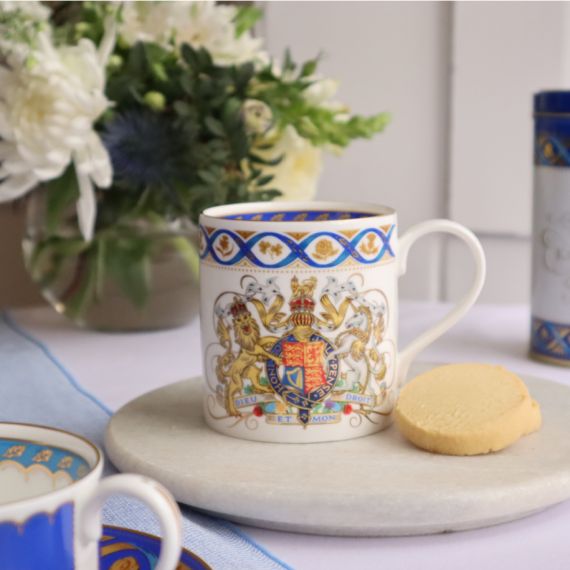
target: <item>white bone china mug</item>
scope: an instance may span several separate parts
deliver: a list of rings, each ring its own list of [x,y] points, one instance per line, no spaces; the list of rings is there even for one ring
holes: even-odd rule
[[[0,423],[0,567],[5,570],[100,570],[99,540],[102,530],[100,511],[106,499],[115,494],[129,495],[142,501],[157,515],[163,534],[160,556],[155,570],[176,570],[181,550],[181,524],[178,506],[168,491],[153,480],[138,475],[126,474],[116,475],[102,479],[103,459],[99,448],[89,441],[77,435],[53,428],[28,424]]]
[[[485,257],[480,243],[470,230],[450,220],[432,220],[417,224],[398,239],[396,211],[389,207],[366,204],[315,202],[269,202],[221,206],[205,209],[200,218],[201,329],[205,388],[204,409],[206,422],[215,430],[234,437],[267,442],[299,443],[344,440],[371,434],[388,426],[400,387],[415,356],[457,322],[476,301],[485,279]],[[445,318],[399,352],[397,346],[398,278],[405,273],[410,247],[420,238],[434,232],[450,233],[464,241],[477,266],[474,281],[466,295]]]

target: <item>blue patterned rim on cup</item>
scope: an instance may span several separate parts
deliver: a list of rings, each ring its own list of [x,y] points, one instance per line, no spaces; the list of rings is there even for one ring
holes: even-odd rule
[[[87,461],[78,455],[68,450],[30,441],[0,438],[0,470],[3,471],[12,467],[23,473],[29,474],[31,470],[40,468],[51,474],[53,479],[61,475],[70,483],[79,479],[85,475],[89,469]]]
[[[87,439],[67,431],[47,426],[0,422],[0,569],[13,570],[40,568],[47,570],[75,570],[74,547],[76,520],[75,497],[89,487],[88,476],[100,474],[102,467],[102,457],[97,447]]]
[[[225,216],[225,219],[231,219],[247,221],[268,221],[272,222],[295,221],[329,221],[336,220],[357,219],[373,215],[365,212],[322,210],[277,210],[276,211],[245,213]]]
[[[370,211],[359,211],[347,209],[300,208],[293,202],[289,210],[284,204],[277,208],[273,205],[264,210],[251,211],[251,205],[245,204],[238,206],[239,213],[219,214],[219,218],[242,224],[252,224],[251,230],[226,228],[216,229],[205,222],[200,225],[200,260],[227,267],[248,265],[263,269],[282,269],[299,263],[308,268],[333,268],[351,264],[368,266],[393,261],[395,254],[391,241],[396,229],[395,223],[382,224],[379,220],[384,215],[394,213],[390,208],[381,209],[370,207]],[[370,227],[355,229],[350,226],[351,221],[376,218],[376,223],[371,223]],[[303,227],[306,222],[314,223],[319,221],[336,223],[334,228],[328,225],[322,229]],[[288,222],[288,228],[293,224],[298,225],[300,231],[283,231],[278,222]],[[223,212],[223,206],[216,209]]]

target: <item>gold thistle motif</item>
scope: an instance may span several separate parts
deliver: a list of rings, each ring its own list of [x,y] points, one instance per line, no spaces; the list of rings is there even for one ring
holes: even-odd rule
[[[219,252],[222,257],[228,257],[234,250],[233,246],[230,243],[229,239],[227,235],[224,235],[220,238],[219,245],[214,248]]]
[[[279,214],[274,214],[271,219],[271,221],[282,221],[284,217],[284,214],[282,213],[277,213]]]
[[[8,459],[20,457],[25,452],[26,446],[22,445],[14,445],[16,446],[11,446],[3,455],[3,457]]]
[[[368,243],[362,243],[359,248],[362,253],[369,255],[373,255],[378,253],[380,247],[376,244],[377,236],[371,233],[367,235],[366,242]]]
[[[37,463],[43,463],[48,462],[51,458],[53,454],[53,450],[45,449],[40,451],[34,456],[33,461]]]
[[[339,251],[338,249],[335,249],[330,239],[321,239],[316,243],[314,257],[319,260],[325,261],[329,258],[337,255]]]
[[[262,240],[259,244],[260,250],[262,254],[269,254],[272,259],[276,257],[280,256],[283,250],[283,246],[279,243],[272,244],[268,241]]]

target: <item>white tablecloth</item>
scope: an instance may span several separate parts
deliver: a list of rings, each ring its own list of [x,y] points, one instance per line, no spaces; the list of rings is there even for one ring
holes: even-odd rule
[[[353,569],[428,570],[504,570],[514,568],[521,570],[561,570],[570,568],[570,501],[526,519],[481,530],[435,536],[363,539],[323,537],[285,533],[244,527],[246,532],[281,559],[297,569]],[[157,333],[105,334],[77,330],[47,307],[12,311],[15,321],[42,341],[84,387],[93,393],[112,409],[116,409],[138,395],[169,383],[201,374],[198,322],[177,330]],[[504,306],[479,305],[458,325],[424,352],[418,359],[427,362],[479,361],[502,364],[517,372],[546,378],[570,384],[570,370],[534,362],[527,358],[529,323],[528,308],[516,305]],[[447,311],[447,306],[410,302],[400,304],[400,337],[403,346]]]

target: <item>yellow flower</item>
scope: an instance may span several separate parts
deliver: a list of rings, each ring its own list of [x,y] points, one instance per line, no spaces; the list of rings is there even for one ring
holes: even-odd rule
[[[262,151],[256,151],[256,153],[266,159],[271,160],[283,155],[283,159],[277,166],[262,166],[263,175],[273,175],[274,179],[269,183],[269,187],[276,188],[284,193],[280,199],[287,200],[310,200],[315,196],[319,179],[322,169],[322,151],[300,136],[292,126],[288,126],[280,133],[274,136],[274,145],[270,150]]]

